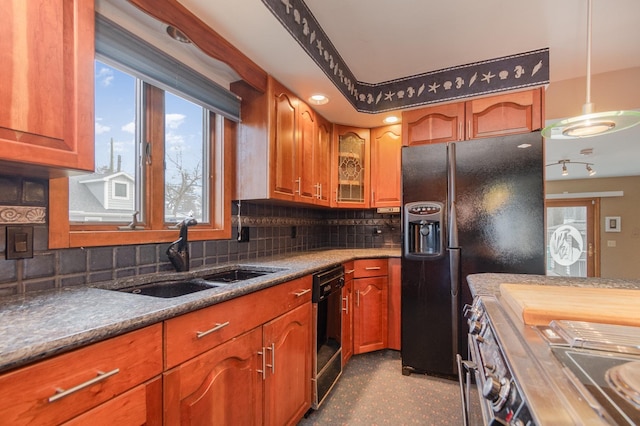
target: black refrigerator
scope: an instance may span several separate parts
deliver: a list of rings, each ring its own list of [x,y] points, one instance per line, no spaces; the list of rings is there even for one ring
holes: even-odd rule
[[[475,273],[514,273],[545,274],[544,205],[544,167],[542,138],[539,132],[526,134],[442,144],[402,147],[402,182],[403,188],[402,231],[403,235],[401,272],[402,280],[402,372],[406,375],[416,372],[442,376],[454,376],[457,371],[455,357],[458,353],[467,358],[467,324],[461,309],[473,300],[466,280],[467,275]]]

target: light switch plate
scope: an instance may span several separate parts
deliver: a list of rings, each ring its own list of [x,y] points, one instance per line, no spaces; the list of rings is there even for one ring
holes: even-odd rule
[[[33,258],[33,226],[7,226],[6,233],[6,260],[28,258]]]

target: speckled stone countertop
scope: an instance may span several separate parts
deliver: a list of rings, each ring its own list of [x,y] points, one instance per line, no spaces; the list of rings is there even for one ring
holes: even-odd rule
[[[609,279],[601,278],[576,278],[558,277],[539,275],[483,273],[485,274],[471,274],[467,278],[472,295],[489,295],[500,296],[499,286],[504,283],[517,284],[560,286],[589,287],[628,289],[640,289],[640,280]]]
[[[142,276],[93,285],[92,287],[73,287],[52,291],[13,296],[0,299],[0,372],[158,322],[182,314],[301,277],[353,259],[399,257],[400,249],[336,249],[315,251],[243,261],[194,270],[187,273],[171,273]],[[244,267],[269,268],[277,271],[263,276],[173,298],[158,298],[111,290],[161,280],[180,279],[202,275],[207,272],[227,270],[239,265]]]

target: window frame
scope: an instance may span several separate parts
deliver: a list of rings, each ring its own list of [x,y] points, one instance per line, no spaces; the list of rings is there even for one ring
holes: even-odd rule
[[[147,84],[143,98],[145,119],[144,137],[150,144],[151,163],[142,163],[143,182],[146,186],[143,201],[143,207],[148,213],[137,229],[121,229],[123,223],[97,224],[69,223],[69,189],[68,178],[50,179],[49,226],[49,248],[89,247],[170,242],[175,240],[178,234],[174,224],[165,222],[164,211],[164,90]],[[209,151],[210,173],[208,181],[209,191],[209,222],[190,228],[189,236],[191,241],[222,239],[229,239],[231,235],[231,208],[232,148],[237,132],[237,123],[223,117],[210,111],[210,147]]]

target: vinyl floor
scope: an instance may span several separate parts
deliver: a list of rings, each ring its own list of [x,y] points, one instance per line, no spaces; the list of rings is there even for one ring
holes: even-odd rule
[[[461,405],[457,381],[416,374],[402,376],[400,352],[385,350],[375,352],[353,356],[345,368],[341,377],[331,393],[317,411],[312,411],[298,424],[303,426],[318,425],[440,425],[462,425]]]

